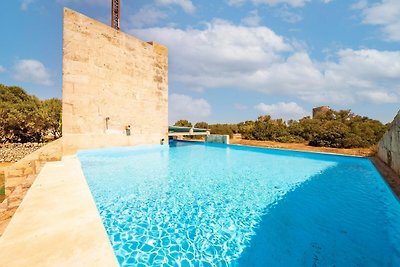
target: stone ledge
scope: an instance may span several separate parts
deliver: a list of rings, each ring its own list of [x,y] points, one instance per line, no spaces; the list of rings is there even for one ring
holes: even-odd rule
[[[0,205],[0,237],[10,221],[16,210],[20,205],[39,172],[42,168],[45,162],[50,161],[56,161],[61,160],[62,153],[61,138],[48,144],[28,155],[26,157],[10,166],[4,171],[4,178],[5,198]]]
[[[72,157],[59,162],[48,162],[40,173],[16,212],[5,232],[0,238],[0,266],[38,266],[42,267],[49,266],[102,266],[113,267],[119,266],[110,243],[88,186],[82,172],[79,161]]]

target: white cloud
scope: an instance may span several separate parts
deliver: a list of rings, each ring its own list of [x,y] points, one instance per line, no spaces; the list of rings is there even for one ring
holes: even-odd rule
[[[194,99],[189,96],[181,94],[173,94],[169,96],[169,122],[173,123],[181,119],[186,119],[194,123],[201,121],[207,118],[211,113],[211,106],[206,100],[202,98],[198,99]]]
[[[230,5],[235,6],[239,6],[245,3],[246,2],[251,2],[256,5],[263,4],[274,6],[281,4],[286,4],[293,7],[300,7],[304,6],[307,2],[310,2],[310,0],[227,0],[227,3]]]
[[[397,94],[391,93],[392,94],[382,91],[366,91],[364,92],[360,92],[359,94],[360,96],[365,98],[371,102],[373,103],[382,104],[389,103],[387,104],[394,103],[399,103],[399,96],[395,95]]]
[[[136,27],[140,28],[144,26],[149,25],[156,23],[160,20],[167,18],[167,14],[151,6],[143,6],[138,12],[134,14],[129,17],[129,22]]]
[[[359,1],[351,5],[351,8],[354,9],[363,9],[367,7],[368,5],[368,0],[359,0]]]
[[[283,20],[289,23],[296,23],[302,20],[303,19],[301,15],[291,11],[286,7],[284,7],[279,9],[275,12],[275,16],[279,17]]]
[[[259,26],[261,22],[261,18],[258,14],[257,10],[252,10],[249,15],[241,20],[242,24],[248,26],[252,27]]]
[[[157,3],[161,5],[177,5],[181,7],[185,12],[190,13],[194,13],[196,9],[191,0],[156,0]]]
[[[289,42],[265,26],[249,27],[242,25],[235,25],[225,21],[215,20],[202,29],[150,28],[129,30],[135,35],[147,40],[154,40],[167,46],[170,54],[170,75],[172,82],[192,90],[219,88],[228,88],[246,90],[297,98],[311,103],[338,104],[344,105],[356,102],[373,101],[361,92],[378,91],[391,95],[399,95],[398,84],[400,84],[400,51],[381,51],[370,49],[363,49],[359,50],[347,49],[337,51],[332,60],[321,62],[313,60],[302,46],[298,46],[297,42]],[[388,101],[383,98],[375,97],[373,102]]]
[[[296,103],[294,102],[290,102],[286,103],[284,102],[280,102],[275,104],[270,104],[260,103],[254,107],[256,109],[261,112],[261,115],[269,115],[273,118],[275,119],[282,118],[286,120],[291,119],[298,119],[308,115],[306,111],[300,106]]]
[[[0,67],[0,73],[7,71],[6,70],[1,64]]]
[[[147,40],[154,40],[165,45],[169,48],[171,62],[173,66],[175,75],[174,79],[186,83],[184,80],[193,81],[192,85],[196,87],[202,87],[201,83],[206,87],[214,87],[221,83],[218,78],[224,79],[228,76],[237,72],[247,75],[256,71],[266,64],[270,64],[278,60],[280,56],[276,52],[286,52],[291,50],[291,46],[286,43],[282,37],[277,35],[267,27],[253,27],[237,26],[225,21],[220,20],[216,20],[207,24],[205,29],[201,30],[197,29],[190,29],[184,30],[173,28],[161,28],[133,29],[128,32]],[[215,77],[209,80],[196,80],[205,76]]]
[[[388,41],[400,41],[400,0],[382,0],[381,2],[369,5],[367,1],[361,1],[352,7],[362,9],[363,23],[365,24],[381,26],[383,33]]]
[[[48,71],[45,67],[40,61],[31,59],[24,59],[18,61],[15,66],[14,73],[13,77],[17,80],[37,84],[49,86],[53,84],[53,82]]]

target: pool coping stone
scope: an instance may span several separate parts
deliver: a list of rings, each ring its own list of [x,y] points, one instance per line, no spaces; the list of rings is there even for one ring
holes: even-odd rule
[[[66,157],[60,162],[47,162],[17,210],[6,230],[0,239],[0,266],[111,266],[119,266],[118,262],[111,245],[85,178],[83,174],[79,160],[75,157]]]

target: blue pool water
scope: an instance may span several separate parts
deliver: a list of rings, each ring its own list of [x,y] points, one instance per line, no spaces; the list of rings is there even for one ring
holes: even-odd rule
[[[368,159],[311,153],[224,145],[206,145],[198,143],[175,142],[169,146],[158,146],[82,151],[78,155],[86,178],[118,260],[122,266],[400,266],[400,204]]]

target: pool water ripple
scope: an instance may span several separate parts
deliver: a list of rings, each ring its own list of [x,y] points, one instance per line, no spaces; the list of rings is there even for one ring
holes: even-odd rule
[[[338,159],[334,157],[325,157],[317,155],[303,156],[295,154],[253,149],[248,150],[229,146],[209,146],[194,144],[167,148],[130,150],[116,150],[111,153],[97,151],[80,153],[79,158],[100,214],[119,262],[123,266],[243,266],[239,259],[251,244],[262,220],[288,195],[317,176],[338,166]],[[396,215],[386,223],[398,220]],[[356,199],[348,205],[357,205]],[[398,244],[397,238],[393,243]]]

